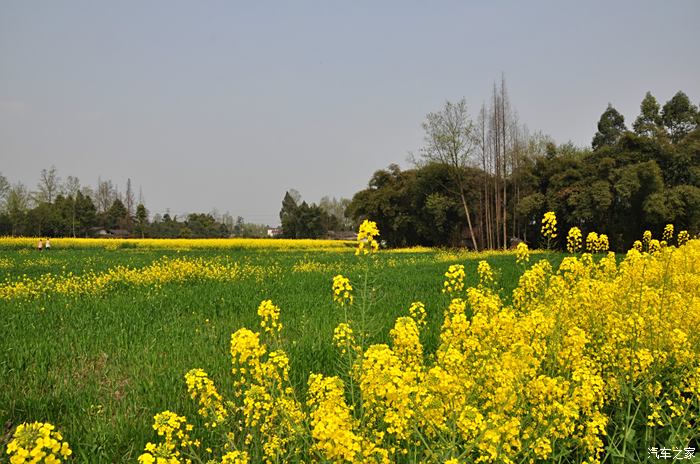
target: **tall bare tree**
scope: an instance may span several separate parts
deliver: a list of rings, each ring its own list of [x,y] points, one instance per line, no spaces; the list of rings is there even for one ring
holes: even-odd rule
[[[126,221],[129,231],[132,227],[133,218],[135,214],[136,202],[134,193],[131,184],[130,178],[127,178],[126,191],[124,197],[124,205],[127,211]]]
[[[502,184],[503,192],[502,206],[503,246],[504,249],[508,247],[507,228],[507,181],[509,164],[508,147],[506,135],[508,126],[507,122],[509,105],[505,85],[505,78],[503,73],[501,77],[500,99],[501,111],[500,110],[501,123],[500,127],[501,135],[501,144],[503,169],[502,170],[503,180]]]
[[[80,191],[81,187],[80,181],[77,177],[68,175],[61,188],[62,192],[67,196],[75,197],[78,191]]]
[[[485,122],[480,142],[483,152],[482,168],[491,178],[491,198],[487,199],[489,213],[486,220],[488,235],[493,238],[489,245],[498,248],[507,248],[509,244],[508,235],[509,205],[515,208],[515,202],[509,189],[513,188],[513,180],[512,176],[515,165],[520,135],[518,122],[516,116],[511,108],[505,84],[505,77],[502,76],[500,85],[493,84],[490,106],[484,110],[482,118]]]
[[[98,213],[103,213],[107,212],[118,196],[117,190],[113,185],[111,180],[103,181],[98,176],[98,182],[94,197],[95,201],[95,205]]]
[[[57,174],[57,169],[53,165],[49,170],[45,169],[42,169],[39,181],[37,185],[37,191],[34,196],[36,201],[39,203],[52,203],[59,192],[61,187],[60,179]]]
[[[24,185],[20,183],[15,183],[8,191],[6,199],[6,210],[10,220],[11,226],[11,235],[16,235],[24,220],[27,210],[30,206],[31,197]]]
[[[501,215],[503,201],[502,196],[502,191],[500,187],[501,182],[502,168],[501,160],[502,158],[502,141],[500,136],[501,130],[501,113],[500,94],[494,82],[492,94],[492,105],[490,109],[489,126],[489,138],[491,149],[491,157],[493,169],[494,207],[494,235],[495,237],[494,246],[499,249],[501,245],[500,227],[502,222]]]
[[[81,187],[79,179],[77,177],[69,175],[63,185],[62,188],[63,193],[71,199],[70,203],[71,207],[71,233],[73,237],[76,237],[76,200],[78,192],[80,192]]]
[[[11,188],[10,184],[6,178],[0,173],[0,211],[3,211],[5,209],[6,205],[7,196]]]
[[[491,171],[491,162],[489,156],[490,151],[487,142],[487,121],[488,117],[486,105],[482,104],[477,121],[481,167],[483,172],[482,215],[481,223],[482,237],[482,247],[489,248],[493,248],[493,233],[492,212],[489,179]]]
[[[499,84],[494,81],[488,105],[483,105],[478,117],[479,153],[480,167],[484,173],[484,182],[481,194],[482,200],[480,220],[483,229],[484,245],[490,248],[506,248],[509,244],[509,236],[520,236],[521,226],[518,222],[517,208],[521,195],[521,167],[526,159],[532,156],[529,146],[529,136],[525,127],[520,124],[517,114],[510,104],[504,75]]]
[[[461,99],[458,103],[447,101],[443,109],[438,112],[428,114],[423,125],[425,133],[425,145],[421,150],[421,155],[425,161],[439,163],[447,166],[457,188],[457,192],[465,212],[474,250],[478,249],[469,207],[465,193],[467,168],[474,164],[475,150],[478,145],[478,134],[474,123],[468,115],[466,99]]]

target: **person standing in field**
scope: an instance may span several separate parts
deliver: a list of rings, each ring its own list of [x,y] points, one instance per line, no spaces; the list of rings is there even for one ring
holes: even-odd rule
[[[40,251],[41,252],[43,248],[43,243],[41,239],[39,239],[38,244],[38,251]]]
[[[46,251],[50,251],[51,246],[49,237],[47,238],[45,242],[45,247],[44,247]]]

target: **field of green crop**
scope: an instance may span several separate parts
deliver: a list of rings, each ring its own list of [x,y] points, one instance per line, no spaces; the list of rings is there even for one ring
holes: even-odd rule
[[[50,252],[5,249],[0,254],[0,291],[22,281],[24,293],[6,293],[0,299],[0,421],[5,427],[0,436],[0,455],[4,456],[12,428],[22,422],[43,421],[56,425],[70,443],[77,462],[134,462],[153,435],[152,418],[158,412],[170,408],[197,424],[197,405],[188,398],[183,375],[194,366],[207,371],[224,397],[231,397],[230,334],[241,327],[259,329],[258,304],[268,298],[281,307],[282,339],[291,362],[290,379],[299,392],[305,392],[308,373],[339,374],[338,354],[332,343],[333,329],[344,317],[331,298],[331,277],[340,273],[359,282],[367,272],[377,299],[370,312],[369,341],[385,343],[396,318],[405,314],[413,301],[425,302],[429,321],[423,337],[427,354],[438,346],[443,313],[451,298],[440,291],[449,264],[465,264],[467,287],[477,284],[476,266],[483,258],[499,271],[498,280],[506,301],[522,272],[511,253],[477,256],[436,251],[380,253],[372,259],[359,260],[352,252],[202,249],[188,250],[139,249],[55,249]],[[166,272],[171,262],[198,262],[224,266],[215,279],[197,276],[197,268],[173,279],[142,275]],[[96,280],[95,289],[77,292],[65,283],[80,276],[92,276],[75,282],[87,286]],[[129,268],[136,277],[127,280],[112,276],[108,284],[102,276]],[[556,267],[564,255],[542,254]],[[166,263],[152,270],[153,263]],[[152,269],[138,274],[137,269]]]

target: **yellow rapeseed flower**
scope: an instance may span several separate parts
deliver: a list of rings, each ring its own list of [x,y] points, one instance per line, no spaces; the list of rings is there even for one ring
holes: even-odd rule
[[[349,279],[339,274],[333,277],[332,288],[332,296],[334,301],[342,306],[348,305],[352,305],[354,298],[352,294],[353,287],[352,286]]]
[[[281,322],[279,322],[280,308],[273,304],[271,300],[265,300],[260,303],[257,311],[258,315],[261,319],[260,325],[264,331],[264,332],[274,334],[279,333],[283,327]]]
[[[364,220],[359,229],[357,239],[356,255],[373,253],[378,251],[379,245],[376,239],[379,235],[379,233],[376,222],[367,220]]]
[[[450,265],[447,272],[444,273],[445,279],[443,286],[442,292],[451,294],[461,292],[464,288],[464,280],[466,275],[465,273],[464,266],[460,264],[456,264],[454,265]]]
[[[198,412],[203,418],[208,419],[204,426],[215,428],[225,420],[228,414],[222,402],[222,398],[215,386],[204,370],[200,369],[191,369],[185,376],[187,387],[190,394],[191,398],[198,401],[200,408]]]
[[[334,330],[333,341],[334,345],[338,348],[343,355],[349,351],[354,351],[358,349],[351,326],[347,323],[342,322],[338,324]]]
[[[528,245],[524,242],[520,242],[516,247],[516,263],[519,264],[524,265],[529,262],[529,250]]]
[[[50,423],[34,422],[32,423],[23,423],[17,426],[10,441],[7,445],[6,452],[10,457],[9,463],[13,464],[32,463],[39,463],[43,462],[48,464],[61,462],[60,458],[67,459],[72,453],[68,443],[64,441],[60,432],[56,431],[54,426]]]
[[[662,236],[662,240],[667,241],[665,242],[670,243],[673,238],[674,234],[674,228],[673,224],[667,224],[664,228]]]
[[[586,250],[590,253],[596,253],[598,250],[598,235],[596,232],[592,231],[588,233],[586,240]]]
[[[581,230],[577,227],[571,227],[567,235],[567,251],[570,253],[576,253],[581,250],[582,246],[582,235]]]
[[[557,236],[557,222],[556,215],[553,211],[549,211],[544,214],[542,221],[541,232],[544,237],[548,239],[555,239]]]
[[[409,315],[415,320],[417,325],[419,329],[422,329],[426,324],[427,313],[426,312],[424,303],[420,302],[413,302],[409,308]]]

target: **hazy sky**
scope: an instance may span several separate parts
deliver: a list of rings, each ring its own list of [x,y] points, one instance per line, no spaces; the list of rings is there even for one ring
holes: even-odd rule
[[[276,224],[285,189],[296,188],[306,200],[317,202],[323,195],[348,197],[365,186],[373,172],[395,162],[407,168],[407,153],[422,146],[421,123],[428,112],[439,110],[446,99],[466,98],[474,115],[503,71],[513,105],[531,131],[542,130],[560,143],[590,144],[598,118],[610,101],[632,123],[646,90],[652,91],[662,104],[678,90],[684,90],[696,104],[700,99],[700,1],[503,2],[338,2],[128,1],[0,1],[0,6],[0,172],[12,182],[21,181],[34,189],[41,169],[56,165],[60,176],[74,175],[94,187],[98,178],[111,179],[123,190],[128,176],[136,188],[141,185],[150,212],[228,211],[253,222]]]

